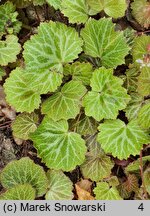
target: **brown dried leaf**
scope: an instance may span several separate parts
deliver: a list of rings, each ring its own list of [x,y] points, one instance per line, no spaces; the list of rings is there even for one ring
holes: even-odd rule
[[[78,196],[78,200],[94,200],[95,198],[87,191],[81,188],[76,184],[75,185],[76,192]]]

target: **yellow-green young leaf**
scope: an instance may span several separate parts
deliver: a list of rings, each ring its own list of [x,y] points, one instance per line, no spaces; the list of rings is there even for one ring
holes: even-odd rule
[[[150,47],[150,36],[149,36],[144,35],[140,36],[136,38],[135,38],[132,51],[133,58],[134,64],[135,62],[137,66],[142,68],[143,67],[150,67],[150,62],[149,58],[150,50],[149,45]]]
[[[125,169],[126,173],[131,172],[136,172],[140,170],[140,166],[141,162],[139,157],[137,160],[128,165]],[[150,163],[150,156],[146,156],[142,157],[142,165],[143,167],[148,160]]]
[[[101,145],[102,149],[107,153],[112,153],[113,156],[118,158],[122,160],[122,159],[126,159],[131,155],[139,155],[142,148],[143,144],[148,144],[150,141],[150,136],[147,131],[141,129],[141,128],[138,124],[137,120],[133,120],[128,123],[127,125],[122,121],[119,119],[115,120],[107,120],[99,126],[100,133],[98,135],[98,141]]]
[[[125,114],[129,121],[136,118],[138,114],[139,111],[145,102],[144,101],[144,97],[140,95],[137,93],[132,93],[130,94],[131,98],[131,99],[128,104],[125,110],[124,109],[125,113]]]
[[[85,158],[86,149],[85,142],[78,133],[70,132],[68,130],[68,124],[66,120],[54,121],[46,116],[36,131],[30,136],[34,143],[35,148],[37,149],[38,155],[40,157],[41,157],[43,162],[46,163],[47,167],[58,170],[61,169],[65,171],[69,171],[72,170],[78,165],[82,164]]]
[[[1,66],[0,69],[0,81],[1,81],[3,76],[5,76],[5,71]]]
[[[146,189],[150,196],[150,168],[147,168],[144,172],[144,177],[143,175],[144,179],[144,182]]]
[[[37,5],[43,5],[45,2],[45,0],[9,0],[11,1],[19,8],[24,8],[32,4],[36,6]]]
[[[5,40],[0,40],[0,64],[1,66],[5,66],[9,63],[15,62],[17,58],[17,56],[20,52],[21,48],[20,43],[19,45],[17,36],[13,35],[7,35]]]
[[[89,7],[87,3],[87,0],[62,0],[62,13],[69,18],[69,22],[72,23],[84,23],[88,20],[89,14],[88,16],[89,12]]]
[[[94,188],[94,192],[96,196],[96,200],[122,200],[116,187],[112,187],[110,188],[108,183],[104,182],[100,182],[99,184],[98,182],[96,188]]]
[[[63,70],[63,64],[71,62],[75,59],[78,58],[78,54],[82,51],[81,45],[82,47],[82,40],[83,39],[79,38],[78,34],[75,29],[71,28],[73,27],[68,27],[64,24],[59,22],[54,22],[50,21],[49,23],[41,23],[38,29],[38,34],[32,36],[31,39],[26,42],[24,46],[24,50],[23,54],[27,68],[32,69],[30,70],[48,69],[52,68],[57,70],[58,71],[62,72]]]
[[[97,182],[103,179],[104,178],[109,177],[111,173],[111,169],[113,168],[114,164],[111,160],[110,157],[106,156],[106,154],[100,149],[98,149],[98,147],[100,148],[99,143],[97,143],[96,138],[96,136],[91,136],[91,139],[88,139],[87,142],[88,148],[92,150],[88,152],[86,156],[86,159],[82,165],[80,166],[82,174],[83,174],[84,178],[89,178],[93,181],[97,181]]]
[[[101,64],[107,68],[115,68],[119,65],[123,64],[125,61],[124,59],[126,55],[127,55],[130,48],[127,45],[125,37],[123,36],[123,32],[115,32],[114,28],[114,24],[113,24],[111,19],[109,18],[103,18],[99,20],[91,19],[90,19],[86,22],[85,26],[86,27],[82,29],[81,34],[82,37],[84,41],[84,50],[86,54],[91,56],[94,57],[99,57],[101,60]]]
[[[32,76],[29,76],[29,74],[24,73],[24,70],[18,68],[11,72],[9,79],[8,77],[4,85],[4,90],[6,95],[6,99],[8,103],[16,109],[16,111],[21,112],[31,112],[38,108],[41,101],[40,94],[35,87],[37,87],[37,83],[36,82],[32,82]]]
[[[15,160],[7,164],[0,174],[0,180],[3,187],[8,189],[13,187],[19,184],[23,184],[27,183],[31,185],[36,191],[36,197],[43,196],[41,195],[45,194],[48,186],[48,181],[45,173],[42,167],[38,165],[35,164],[30,158],[26,157],[23,158],[17,161]]]
[[[49,181],[48,190],[45,197],[47,201],[48,200],[72,200],[73,196],[72,189],[73,191],[73,183],[71,181],[62,171],[58,170],[50,170],[47,172],[47,176]]]
[[[61,9],[61,6],[62,0],[46,0],[47,3],[55,8],[56,10]]]
[[[126,89],[122,87],[123,81],[119,78],[113,75],[113,70],[102,67],[94,71],[93,75],[91,79],[91,83],[92,91],[89,91],[83,100],[83,105],[85,108],[85,113],[87,116],[91,116],[97,120],[98,121],[102,120],[103,118],[110,119],[114,119],[118,116],[118,111],[124,109],[129,101],[130,97],[127,93]]]
[[[34,188],[29,184],[19,184],[9,189],[4,193],[3,192],[0,196],[0,200],[34,200],[36,195],[36,192]]]
[[[65,76],[70,76],[68,75],[72,76],[73,81],[74,80],[83,81],[81,82],[85,85],[89,85],[90,84],[90,80],[92,76],[93,70],[93,68],[91,64],[89,63],[84,63],[76,62],[70,65],[70,64],[65,65],[64,70],[64,72],[63,70]]]
[[[66,119],[75,118],[78,113],[79,113],[81,105],[81,100],[85,93],[86,93],[86,89],[82,84],[81,82],[77,81],[70,81],[63,86],[60,91],[55,93],[46,100],[42,105],[42,113],[44,114],[48,114],[49,117],[55,120]]]
[[[139,23],[140,24],[143,26],[145,27],[143,28],[149,28],[150,24],[150,2],[149,2],[146,0],[134,0],[134,1],[131,5],[132,13],[134,17]]]
[[[125,14],[126,8],[127,10],[127,5],[126,0],[87,0],[88,3],[91,8],[92,9],[98,12],[102,11],[103,10],[104,10],[106,14],[114,18],[123,17]]]
[[[25,140],[29,139],[29,135],[30,133],[35,131],[37,127],[38,121],[38,115],[34,113],[28,114],[30,113],[21,113],[23,114],[19,114],[16,118],[12,125],[13,135],[18,138]]]
[[[17,20],[18,13],[14,10],[16,9],[14,5],[10,2],[9,1],[4,4],[0,6],[0,35],[15,34],[16,34],[20,31],[21,27],[21,22]]]
[[[139,93],[140,94],[144,96],[146,96],[150,95],[150,67],[145,67],[141,69],[141,72],[138,78],[138,89],[137,89]]]
[[[148,101],[140,110],[138,114],[138,122],[141,127],[146,129],[150,128],[150,100],[148,100]]]

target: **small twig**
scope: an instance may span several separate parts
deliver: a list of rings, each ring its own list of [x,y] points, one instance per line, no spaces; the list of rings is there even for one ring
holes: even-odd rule
[[[37,10],[35,6],[34,8],[37,18],[37,19],[40,24],[40,20],[41,21]]]
[[[142,155],[142,149],[140,152],[140,173],[142,181],[142,185],[144,190],[145,197],[147,200],[148,196],[147,198],[147,193],[144,181],[143,168]]]
[[[5,122],[1,124],[0,123],[0,127],[6,125],[7,125],[13,121],[8,121],[6,122]]]

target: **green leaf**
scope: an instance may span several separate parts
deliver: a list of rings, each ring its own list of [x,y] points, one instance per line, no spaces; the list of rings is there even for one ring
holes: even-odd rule
[[[150,100],[148,100],[148,101],[140,110],[138,114],[138,123],[139,123],[141,127],[146,129],[150,128]]]
[[[119,194],[118,189],[117,191],[116,187],[112,187],[110,188],[108,184],[109,183],[103,182],[99,182],[101,183],[97,183],[97,185],[95,189],[94,188],[94,192],[96,196],[96,200],[122,200],[122,199]]]
[[[133,65],[134,66],[130,65],[132,66],[127,70],[126,71],[126,76],[125,85],[128,91],[128,92],[132,93],[130,92],[135,92],[137,91],[138,83],[138,77],[140,73],[139,69]]]
[[[113,169],[114,164],[111,160],[110,157],[106,156],[106,154],[101,150],[99,150],[97,146],[98,145],[99,145],[96,141],[96,137],[95,135],[89,144],[88,142],[88,147],[90,144],[90,148],[92,144],[92,148],[93,146],[92,150],[87,153],[85,162],[80,166],[82,174],[83,174],[84,178],[89,178],[93,181],[97,181],[97,182],[109,176],[110,176],[111,172],[112,167]],[[89,140],[87,141],[89,142]],[[96,150],[98,149],[98,151]],[[95,142],[97,143],[94,143]]]
[[[61,169],[65,171],[69,171],[72,170],[78,165],[82,164],[85,158],[86,149],[85,142],[81,137],[79,134],[72,132],[68,132],[68,125],[67,121],[63,120],[58,121],[56,122],[46,116],[41,124],[35,132],[31,135],[31,139],[33,140],[35,148],[37,149],[38,154],[46,164],[48,168],[53,168],[57,170]]]
[[[140,36],[136,38],[135,38],[132,51],[133,58],[134,64],[135,62],[137,66],[142,68],[143,67],[150,67],[150,63],[149,56],[150,52],[149,48],[150,44],[150,37],[145,35],[141,35],[143,36]]]
[[[150,196],[150,168],[147,168],[144,172],[144,177],[143,175],[144,179],[144,182],[146,189]]]
[[[141,162],[140,163],[140,158],[138,158],[138,159],[128,165],[125,169],[126,173],[131,172],[135,172],[139,171]],[[145,156],[143,157],[142,158],[142,166],[144,166],[148,160],[150,163],[150,156]]]
[[[26,42],[24,46],[24,50],[23,54],[27,68],[34,71],[34,70],[45,69],[49,69],[51,68],[56,69],[61,72],[63,71],[63,64],[71,62],[75,59],[78,58],[78,54],[82,51],[81,45],[82,47],[82,41],[80,37],[79,39],[78,33],[73,28],[69,27],[68,27],[62,23],[58,22],[54,22],[50,21],[49,23],[41,23],[38,29],[38,34],[32,36],[31,39]]]
[[[17,20],[18,12],[15,11],[16,9],[14,5],[10,2],[9,1],[4,4],[0,6],[0,35],[15,34],[19,33],[19,32],[21,28],[21,22]]]
[[[72,189],[73,191],[73,186],[71,181],[70,180],[62,171],[58,170],[59,171],[54,170],[50,170],[47,172],[47,176],[49,181],[49,189],[46,194],[45,198],[47,199],[45,200],[72,200],[73,196]]]
[[[141,72],[138,78],[138,90],[139,94],[144,95],[142,96],[146,96],[150,95],[150,67],[145,67],[141,69]]]
[[[46,100],[42,105],[42,113],[44,114],[48,114],[49,117],[55,120],[66,119],[75,118],[78,113],[79,113],[81,105],[79,104],[81,103],[80,101],[86,92],[86,88],[83,86],[81,82],[77,81],[70,81],[63,86],[60,91],[55,93]]]
[[[27,113],[21,113],[23,114],[19,114],[16,118],[12,125],[13,135],[18,138],[25,140],[29,139],[29,135],[30,133],[35,131],[37,127],[38,119],[38,115],[34,113],[29,114]]]
[[[89,85],[90,84],[90,80],[92,76],[93,70],[92,65],[89,63],[84,63],[76,62],[71,65],[69,64],[65,65],[64,70],[64,75],[66,76],[70,76],[68,75],[72,76],[72,79],[74,80],[83,81],[81,82],[85,85]]]
[[[5,76],[5,71],[1,66],[0,69],[0,81],[1,81],[3,76]]]
[[[27,7],[33,3],[33,5],[36,5],[34,6],[39,5],[43,5],[45,2],[45,0],[10,0],[19,8],[23,8]]]
[[[88,19],[89,15],[88,17],[89,11],[89,7],[86,0],[63,0],[62,3],[62,13],[69,18],[69,22],[72,23],[76,23],[80,24],[81,23],[85,23]]]
[[[98,135],[98,141],[101,145],[102,149],[107,153],[112,153],[113,156],[118,158],[122,160],[122,159],[126,159],[131,155],[139,155],[140,151],[142,148],[143,144],[148,144],[150,141],[150,137],[147,131],[142,130],[138,124],[136,120],[134,120],[130,121],[127,125],[122,121],[118,119],[116,120],[107,120],[99,126],[100,133]]]
[[[16,111],[21,112],[31,112],[38,108],[41,101],[40,97],[40,93],[36,90],[38,89],[34,89],[37,84],[35,83],[37,82],[32,82],[32,78],[34,77],[28,76],[30,74],[25,74],[23,70],[19,68],[18,68],[14,70],[7,79],[4,85],[4,90],[6,95],[6,99],[8,103],[16,109]]]
[[[87,116],[91,116],[97,120],[98,121],[102,120],[103,118],[110,119],[114,119],[118,116],[118,111],[124,109],[130,99],[130,97],[127,93],[126,89],[125,89],[121,86],[123,82],[120,78],[113,76],[113,70],[111,69],[106,69],[103,67],[94,71],[93,75],[91,79],[91,83],[92,91],[89,91],[83,100],[83,105],[85,108],[85,113]]]
[[[19,43],[18,44],[18,40],[17,36],[13,35],[7,35],[5,40],[0,40],[0,64],[1,66],[5,66],[9,63],[15,62],[17,58],[16,56],[18,55],[21,49],[21,47]]]
[[[34,200],[35,198],[35,189],[29,184],[20,184],[16,185],[16,186],[9,189],[4,193],[3,192],[0,196],[0,200]]]
[[[127,118],[128,118],[129,121],[133,119],[137,118],[138,113],[144,103],[144,99],[143,96],[142,96],[137,93],[132,93],[131,95],[130,93],[131,99],[128,104],[125,110],[124,109]]]
[[[56,11],[57,10],[62,8],[61,7],[62,0],[46,0],[48,4],[54,7]]]
[[[146,0],[134,0],[134,1],[131,5],[132,13],[134,17],[139,23],[140,24],[145,28],[149,28],[150,24],[150,14],[149,16],[150,10],[150,2],[149,2]]]
[[[46,193],[48,182],[47,178],[43,169],[41,166],[35,164],[30,158],[26,157],[25,157],[17,161],[15,161],[15,160],[6,165],[4,169],[2,171],[0,177],[1,183],[3,186],[4,187],[8,189],[13,187],[19,184],[23,184],[27,183],[31,185],[36,191],[36,195],[37,197],[41,196]]]
[[[103,10],[104,10],[106,14],[114,18],[123,17],[125,14],[126,8],[127,10],[127,5],[126,0],[87,0],[88,3],[92,9],[97,11],[98,12],[102,11]]]
[[[76,130],[76,132],[82,135],[88,135],[92,134],[91,135],[96,133],[97,131],[98,124],[94,119],[83,114],[79,117],[78,115],[75,121],[74,119],[71,123],[71,127],[75,130]]]
[[[91,19],[90,19],[86,22],[85,27],[81,32],[81,35],[84,41],[84,50],[86,54],[91,56],[94,57],[99,57],[101,60],[102,65],[106,67],[107,68],[115,68],[119,65],[123,64],[125,56],[128,54],[129,48],[126,42],[126,40],[124,36],[123,37],[123,32],[115,32],[114,28],[114,24],[113,24],[111,19],[107,18],[103,18],[99,20]]]

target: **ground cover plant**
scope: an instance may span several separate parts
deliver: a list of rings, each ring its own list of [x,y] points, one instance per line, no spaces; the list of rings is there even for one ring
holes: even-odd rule
[[[150,2],[146,0],[39,0],[10,0],[0,2],[0,199],[25,200],[41,199],[52,200],[95,200],[126,200],[148,200],[150,196],[150,35]]]

